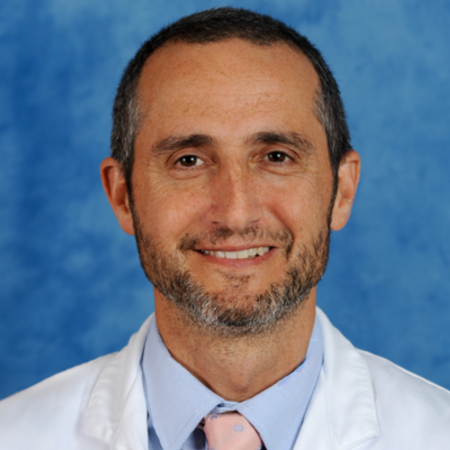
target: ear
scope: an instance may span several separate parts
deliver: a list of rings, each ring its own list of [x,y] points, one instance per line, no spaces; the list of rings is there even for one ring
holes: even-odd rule
[[[107,157],[101,164],[100,169],[101,178],[104,190],[120,225],[123,230],[130,235],[134,235],[134,228],[130,206],[129,195],[124,175],[121,166],[116,160],[111,157]]]
[[[338,185],[332,213],[331,228],[332,230],[337,231],[343,228],[346,224],[350,216],[351,211],[359,180],[360,172],[360,158],[357,152],[352,150],[344,156],[338,170]]]

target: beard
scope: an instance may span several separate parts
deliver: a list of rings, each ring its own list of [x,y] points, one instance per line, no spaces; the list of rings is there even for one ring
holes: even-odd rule
[[[307,244],[303,244],[301,249],[294,252],[293,247],[294,240],[292,234],[286,229],[274,233],[260,228],[250,228],[238,233],[226,228],[220,228],[201,235],[185,235],[178,244],[178,256],[193,250],[199,242],[215,245],[237,235],[247,242],[268,241],[279,244],[289,264],[278,282],[272,283],[264,293],[252,294],[246,292],[249,276],[237,276],[223,273],[227,286],[222,292],[208,292],[202,284],[195,279],[191,272],[183,267],[182,259],[166,252],[153,236],[144,233],[138,217],[134,211],[133,217],[136,241],[142,267],[146,276],[153,286],[178,308],[190,322],[211,333],[224,337],[252,335],[268,332],[302,305],[310,292],[317,284],[325,272],[328,260],[330,237],[330,216],[327,223]]]

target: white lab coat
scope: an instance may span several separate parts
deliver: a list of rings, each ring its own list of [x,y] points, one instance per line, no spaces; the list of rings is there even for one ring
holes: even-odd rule
[[[317,310],[324,337],[324,363],[298,438],[293,450],[450,450],[450,392],[420,378],[377,356],[355,349],[330,323],[322,311]],[[56,375],[26,390],[0,402],[0,450],[148,450],[148,444],[145,403],[140,362],[144,343],[151,316],[121,352],[108,355]]]

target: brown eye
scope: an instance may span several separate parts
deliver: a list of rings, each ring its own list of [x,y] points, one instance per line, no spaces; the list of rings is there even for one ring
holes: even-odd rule
[[[270,153],[267,155],[267,158],[270,162],[279,163],[285,162],[288,157],[287,156],[285,153],[279,151],[275,151]]]
[[[198,165],[203,164],[203,162],[199,157],[192,155],[186,155],[182,157],[176,162],[180,165],[184,167],[192,167]]]

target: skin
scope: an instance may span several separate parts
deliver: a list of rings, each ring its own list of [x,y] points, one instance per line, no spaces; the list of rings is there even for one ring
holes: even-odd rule
[[[284,277],[288,262],[284,249],[276,241],[245,239],[236,234],[229,238],[215,243],[205,237],[194,248],[181,253],[177,246],[185,234],[201,235],[223,227],[238,233],[252,226],[276,232],[287,228],[294,238],[292,255],[310,244],[319,231],[325,228],[331,205],[333,178],[324,129],[314,114],[314,100],[319,85],[317,75],[306,57],[284,44],[256,46],[239,38],[205,45],[170,44],[156,51],[144,68],[139,84],[140,102],[143,120],[135,142],[135,160],[132,178],[134,209],[144,233],[157,237],[159,245],[210,292],[221,292],[230,287],[230,278],[240,278],[236,291],[248,296],[230,295],[226,301],[237,307]],[[315,318],[316,287],[296,311],[267,333],[240,337],[224,337],[204,328],[194,326],[186,315],[155,288],[155,312],[160,334],[172,356],[210,389],[228,401],[242,401],[252,397],[284,377],[304,361]],[[359,178],[360,162],[358,154],[351,150],[339,167],[337,194],[332,208],[331,229],[340,230],[349,218]],[[106,158],[101,165],[102,180],[106,193],[122,229],[129,234],[135,234],[129,196],[121,168],[113,158]],[[204,255],[199,250],[235,251],[260,246],[272,247],[266,255],[255,259],[233,260]],[[195,134],[207,136],[206,140],[160,151],[162,141]],[[299,143],[255,139],[262,133],[302,137]]]

